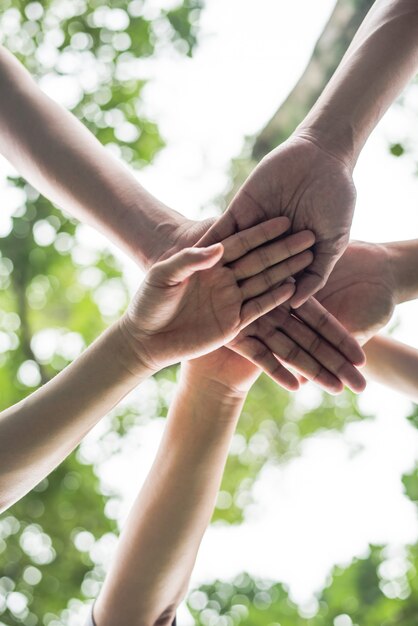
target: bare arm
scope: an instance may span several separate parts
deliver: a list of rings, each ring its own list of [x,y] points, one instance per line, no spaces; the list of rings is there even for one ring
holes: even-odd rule
[[[418,351],[393,339],[376,335],[389,321],[392,316],[395,306],[418,297],[418,240],[372,244],[362,242],[352,242],[334,269],[327,284],[318,296],[322,303],[363,343],[367,361],[365,369],[366,376],[405,394],[418,402]]]
[[[268,154],[253,171],[236,195],[228,209],[202,239],[206,245],[248,226],[276,215],[286,215],[291,221],[294,232],[307,227],[314,232],[316,239],[313,262],[297,279],[297,290],[292,299],[292,307],[298,307],[324,286],[335,264],[348,244],[356,194],[351,174],[358,156],[369,135],[384,113],[418,68],[418,5],[416,0],[378,0],[363,23],[341,63],[314,107],[289,140]]]
[[[111,568],[95,606],[95,620],[98,626],[115,626],[126,623],[135,626],[167,625],[172,623],[177,606],[184,597],[201,540],[212,514],[231,439],[245,397],[244,393],[216,390],[202,375],[189,381],[183,376],[176,398],[170,410],[166,430],[152,469],[134,505],[124,530]],[[240,358],[230,353],[235,360]]]
[[[72,115],[45,95],[36,85],[28,73],[12,55],[0,46],[0,150],[33,185],[63,209],[97,228],[120,245],[127,253],[143,266],[151,265],[163,256],[196,243],[207,229],[211,220],[194,222],[171,210],[143,189],[127,168],[105,150],[90,132]],[[297,384],[296,378],[283,367],[274,367],[274,378],[281,384]],[[258,362],[271,376],[272,366],[278,362],[269,350]],[[357,363],[358,348],[343,353],[349,361]],[[241,352],[254,360],[254,346],[246,352],[246,341]],[[324,341],[320,329],[313,325],[319,340]],[[260,349],[256,349],[256,356],[260,355]],[[304,228],[295,227],[295,232]],[[288,353],[287,345],[282,347]],[[302,268],[294,268],[295,273]],[[318,325],[322,325],[318,315]]]
[[[280,302],[293,287],[287,283],[269,292],[271,282],[260,284],[261,276],[256,269],[263,257],[256,247],[270,237],[274,239],[286,226],[281,218],[270,223],[268,232],[261,226],[233,237],[218,246],[186,249],[153,266],[124,316],[72,364],[37,392],[0,414],[0,509],[5,509],[31,489],[73,450],[90,428],[128,392],[146,376],[180,360],[210,351],[238,333],[240,328]],[[297,244],[297,250],[307,248],[313,241],[310,233],[301,233],[280,242],[271,258],[274,271],[281,265],[284,272],[281,280],[286,280],[292,271],[287,262],[292,244]]]
[[[408,396],[415,402],[418,402],[418,350],[388,337],[380,336],[376,336],[365,345],[364,347],[367,358],[367,363],[365,370],[367,376],[374,380]]]
[[[418,6],[415,0],[377,0],[363,22],[330,82],[312,110],[300,127],[298,133],[318,141],[321,146],[353,167],[363,146],[371,132],[388,108],[417,70],[418,66]]]
[[[396,303],[400,303],[416,299],[418,298],[418,239],[396,242],[386,244],[387,249],[393,270],[393,275],[395,286]]]
[[[364,346],[367,360],[365,372],[368,377],[410,397],[414,402],[418,402],[418,350],[393,339],[389,337],[375,336]],[[393,275],[395,287],[394,291],[396,302],[400,303],[418,298],[418,240],[392,243],[386,245],[393,270]]]
[[[132,353],[125,347],[125,340],[119,324],[115,324],[94,343],[73,363],[48,383],[25,399],[0,414],[0,512],[22,497],[50,472],[75,448],[90,429],[132,389],[151,373],[145,366],[136,365],[135,376],[127,366]]]
[[[177,229],[188,220],[160,202],[143,188],[126,166],[112,156],[74,116],[42,92],[22,65],[4,48],[0,46],[0,151],[29,182],[58,206],[79,219],[94,226],[114,241],[144,267],[150,265],[175,243],[178,236]]]

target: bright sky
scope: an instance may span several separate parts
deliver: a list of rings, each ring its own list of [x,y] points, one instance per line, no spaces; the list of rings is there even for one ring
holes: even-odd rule
[[[404,419],[411,405],[399,396],[371,383],[361,398],[365,411],[375,413],[376,420],[348,426],[343,434],[318,435],[305,443],[302,455],[285,466],[267,468],[255,488],[255,503],[249,512],[248,519],[241,527],[211,527],[204,538],[192,584],[215,578],[227,579],[243,570],[289,584],[292,596],[310,610],[309,599],[323,584],[332,566],[365,553],[368,543],[390,543],[396,556],[403,544],[417,540],[417,518],[414,506],[402,496],[401,475],[412,467],[418,455],[418,434]],[[153,77],[146,91],[145,109],[157,121],[168,145],[152,166],[139,177],[145,186],[167,204],[190,216],[199,217],[201,209],[214,210],[213,199],[222,194],[227,184],[230,159],[239,155],[246,135],[252,135],[266,123],[304,69],[318,36],[334,4],[334,0],[295,0],[288,2],[273,0],[207,0],[202,20],[201,42],[194,59],[164,59],[143,62],[144,74]],[[418,233],[418,179],[413,177],[412,161],[391,158],[387,150],[388,140],[413,139],[417,122],[394,110],[385,117],[365,148],[356,171],[358,204],[352,233],[354,237],[378,241],[410,238]],[[102,479],[122,492],[124,498],[122,510],[125,514],[151,463],[163,429],[161,420],[135,431],[121,454],[101,466]],[[398,315],[400,323],[396,336],[418,347],[417,304],[405,305]],[[127,278],[133,287],[140,274],[125,258]],[[149,5],[167,4],[167,0],[150,0]],[[191,624],[186,614],[181,615],[181,624]],[[309,404],[309,388],[300,397]],[[417,99],[416,91],[410,91],[410,98]]]

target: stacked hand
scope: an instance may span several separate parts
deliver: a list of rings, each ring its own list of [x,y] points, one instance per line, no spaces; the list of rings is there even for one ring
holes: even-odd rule
[[[297,277],[296,305],[323,285],[333,266],[347,244],[354,205],[355,193],[350,173],[342,161],[324,152],[309,140],[298,137],[290,140],[263,160],[240,190],[224,215],[215,222],[208,221],[201,223],[185,222],[178,227],[175,248],[193,244],[199,239],[198,245],[210,245],[240,230],[283,213],[290,219],[292,232],[307,228],[315,232],[314,259]],[[282,307],[274,314],[260,319],[234,340],[230,347],[260,367],[286,389],[295,390],[299,387],[298,378],[287,369],[291,366],[333,394],[341,391],[344,383],[356,391],[364,389],[364,379],[353,366],[363,364],[364,356],[357,344],[337,321],[313,299],[295,312],[288,307]],[[282,333],[277,327],[279,322],[291,330],[291,334]]]
[[[365,343],[383,327],[390,319],[399,299],[398,292],[401,286],[395,280],[393,263],[387,246],[362,242],[352,242],[335,267],[326,285],[317,295],[318,300],[326,307],[328,311],[338,318],[348,331],[354,335],[361,344]]]
[[[312,264],[298,277],[296,293],[292,300],[292,306],[297,307],[325,285],[333,267],[344,251],[348,243],[356,195],[350,171],[343,161],[322,149],[309,138],[300,135],[291,138],[262,160],[240,189],[227,210],[202,239],[203,244],[208,245],[221,240],[239,230],[280,215],[285,215],[290,219],[292,232],[307,229],[315,234],[314,258]]]
[[[326,311],[313,299],[292,314],[288,305],[284,304],[258,320],[245,329],[233,343],[236,350],[241,348],[244,355],[243,342],[247,341],[246,354],[252,350],[262,350],[262,344],[258,345],[254,335],[264,338],[265,352],[269,349],[277,354],[284,364],[292,362],[294,368],[304,376],[297,376],[300,383],[307,377],[332,392],[342,389],[340,380],[355,378],[356,372],[333,346],[338,344],[338,337],[349,341],[348,330],[362,345],[380,330],[391,318],[395,305],[402,300],[401,293],[403,289],[401,277],[396,270],[396,262],[390,246],[360,242],[352,242],[336,265],[326,285],[316,296],[325,307]],[[262,370],[232,351],[224,348],[203,357],[187,363],[184,368],[186,376],[208,381],[217,388],[218,393],[246,393]],[[280,361],[273,359],[270,374],[273,378],[277,378],[276,370],[281,368]],[[336,317],[347,330],[340,330],[327,311]],[[314,320],[322,312],[322,328]],[[322,333],[322,338],[310,327],[309,323]],[[287,375],[283,367],[279,377]],[[262,354],[258,357],[265,364]],[[330,342],[325,341],[324,335],[329,338]],[[362,384],[359,377],[358,386]]]
[[[205,248],[187,248],[156,264],[151,269],[122,321],[122,328],[141,363],[150,369],[159,369],[185,358],[195,357],[209,352],[233,340],[239,332],[260,316],[288,300],[294,291],[294,284],[284,281],[307,266],[312,260],[312,254],[308,249],[314,242],[313,234],[305,230],[278,240],[289,227],[288,218],[280,217],[248,229],[225,239],[222,243]]]
[[[354,366],[364,364],[364,355],[357,343],[340,323],[335,319],[313,298],[308,303],[294,312],[288,305],[283,305],[272,314],[260,318],[254,323],[250,325],[229,344],[230,348],[255,365],[263,370],[284,388],[294,391],[299,387],[299,378],[286,368],[291,367],[316,383],[330,393],[339,393],[345,384],[355,391],[363,390],[365,383],[364,379]],[[176,244],[180,249],[182,245],[191,245],[211,223],[186,221],[178,230]],[[276,322],[280,318],[282,326],[290,327],[290,333],[282,332]],[[228,353],[223,351],[222,364]],[[238,362],[234,359],[235,367]],[[248,370],[248,363],[244,369]]]

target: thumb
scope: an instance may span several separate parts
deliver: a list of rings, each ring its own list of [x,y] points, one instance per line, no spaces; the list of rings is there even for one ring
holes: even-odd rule
[[[337,260],[339,255],[326,253],[319,250],[314,252],[314,260],[300,275],[296,280],[296,289],[295,293],[290,301],[291,307],[297,308],[306,302],[308,298],[318,292],[325,284]]]
[[[218,243],[208,247],[202,248],[187,248],[175,254],[168,259],[158,264],[155,268],[158,272],[158,277],[160,281],[169,286],[179,284],[188,278],[197,271],[208,269],[214,266],[221,258],[224,250],[222,244]]]

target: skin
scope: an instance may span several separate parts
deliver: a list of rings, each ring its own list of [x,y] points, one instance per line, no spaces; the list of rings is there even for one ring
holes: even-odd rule
[[[355,199],[352,171],[366,140],[387,109],[414,74],[418,66],[418,6],[415,0],[377,0],[361,26],[347,52],[323,93],[309,114],[289,140],[274,150],[263,159],[239,191],[226,212],[203,239],[206,246],[236,231],[277,215],[285,215],[291,219],[293,230],[308,228],[314,232],[316,240],[314,261],[298,279],[296,292],[292,299],[292,305],[296,308],[324,286],[336,262],[348,244]]]
[[[364,242],[352,242],[336,265],[327,284],[316,296],[323,306],[321,334],[330,336],[330,343],[323,341],[318,342],[316,334],[310,330],[310,307],[320,306],[314,298],[288,316],[286,311],[287,305],[283,305],[257,321],[250,327],[242,332],[237,341],[248,332],[250,339],[254,343],[252,328],[257,325],[257,335],[263,338],[263,344],[269,351],[278,355],[282,363],[292,363],[300,383],[309,379],[331,388],[333,384],[332,374],[340,381],[353,374],[348,370],[339,352],[332,346],[339,346],[334,333],[334,316],[340,320],[346,333],[350,333],[363,345],[389,322],[396,306],[406,301],[418,298],[417,266],[418,262],[418,240],[375,244]],[[365,372],[375,379],[375,372],[379,367],[379,363],[371,365],[369,350],[372,343],[368,342],[365,348],[367,363]],[[384,383],[390,386],[392,377],[387,377]],[[277,360],[271,362],[272,371],[277,365]],[[326,370],[319,364],[328,363]],[[340,334],[340,341],[344,341],[344,336]],[[297,336],[297,348],[294,340]],[[254,350],[261,349],[257,345]],[[270,375],[274,377],[273,370]]]
[[[368,363],[366,370],[367,376],[371,379],[383,384],[408,397],[414,402],[418,403],[418,350],[388,337],[378,336],[367,343],[365,347],[367,355]]]
[[[103,587],[95,604],[94,615],[97,626],[117,626],[122,623],[134,626],[168,625],[172,623],[178,605],[185,596],[201,540],[212,515],[230,444],[246,395],[261,370],[225,347],[214,352],[183,364],[180,384],[169,414],[166,429],[153,466],[145,483],[135,502],[121,535],[117,550]]]
[[[400,289],[397,285],[394,268],[395,264],[388,245],[370,244],[366,242],[352,242],[335,267],[327,284],[318,294],[318,298],[325,307],[336,314],[342,322],[363,344],[373,335],[386,325],[392,316],[395,306],[401,302],[400,295]]]
[[[274,215],[286,215],[291,221],[294,233],[310,224],[316,238],[314,262],[297,280],[299,298],[292,298],[292,305],[298,306],[325,284],[333,265],[344,250],[348,242],[355,202],[355,190],[352,180],[351,172],[344,163],[332,155],[319,150],[311,141],[303,137],[295,135],[264,158],[255,169],[239,190],[225,213],[201,240],[206,246],[224,237],[224,233],[232,233],[267,219]]]
[[[42,388],[0,414],[0,510],[4,510],[24,495],[59,464],[78,444],[88,431],[130,391],[143,380],[165,366],[212,350],[224,342],[224,332],[237,333],[252,317],[273,306],[293,288],[289,283],[270,292],[266,301],[263,294],[244,300],[244,294],[238,283],[243,271],[249,277],[245,256],[251,255],[253,268],[260,267],[260,247],[266,239],[266,228],[262,226],[241,233],[208,249],[187,249],[154,266],[141,287],[129,310],[74,362]],[[292,270],[290,261],[302,256],[297,253],[289,259],[291,247],[297,250],[311,245],[313,235],[300,233],[296,239],[292,235],[288,244],[284,238],[271,252],[271,261],[276,269],[283,261],[283,280]],[[215,305],[206,312],[196,316],[196,290],[202,302],[212,297]],[[281,217],[268,228],[269,237],[286,229]],[[223,308],[230,310],[228,327],[220,327],[218,320]],[[252,312],[251,303],[258,303]],[[222,280],[223,276],[227,282],[227,290]],[[260,277],[255,268],[257,281]],[[160,340],[169,336],[169,341]]]
[[[418,240],[395,242],[383,244],[373,244],[365,242],[352,242],[336,266],[326,286],[318,295],[318,299],[332,312],[337,315],[342,322],[359,340],[363,344],[386,325],[391,318],[395,307],[401,303],[418,297],[417,265],[418,261]]]
[[[26,70],[9,52],[0,46],[0,90],[8,96],[0,100],[0,151],[33,186],[68,213],[95,227],[115,242],[141,266],[147,268],[181,250],[196,244],[214,221],[195,222],[185,218],[162,203],[145,190],[128,168],[115,159],[79,121],[40,90]],[[273,378],[288,389],[297,390],[298,380],[283,366],[273,368],[272,364],[277,363],[274,353],[263,348],[264,337],[257,337],[258,327],[252,327],[253,342],[248,340],[248,335],[243,335],[241,343],[235,342],[233,348],[254,361],[267,372],[274,372]],[[362,364],[364,356],[356,342],[347,340],[341,353],[349,366]],[[322,309],[316,308],[316,318],[312,314],[311,325],[320,341],[327,342],[330,338],[321,334],[318,329],[322,326]],[[334,392],[336,388],[335,384],[329,385],[326,380],[324,388]],[[282,352],[286,349],[279,337],[276,343]],[[302,369],[303,360],[295,363]],[[327,369],[329,364],[321,363],[322,368]],[[254,353],[254,341],[259,348]],[[320,376],[317,380],[321,385],[323,381]],[[342,389],[341,380],[337,386]]]
[[[145,484],[135,502],[122,534],[111,566],[94,608],[96,626],[116,626],[122,622],[135,626],[168,625],[172,623],[177,606],[184,597],[202,537],[210,519],[226,458],[229,443],[247,393],[262,371],[230,350],[221,348],[202,357],[183,363],[180,383],[175,400],[170,409],[167,427],[155,461]],[[370,377],[408,395],[414,399],[418,398],[418,351],[387,338],[373,336],[390,318],[395,305],[418,296],[418,281],[415,269],[418,251],[418,241],[384,244],[351,243],[332,273],[327,286],[319,295],[363,341],[372,338],[366,345],[368,361],[367,370]],[[264,318],[276,317],[274,312]]]
[[[336,315],[364,346],[367,362],[364,372],[367,377],[406,395],[416,402],[418,398],[418,350],[388,337],[376,335],[390,320],[397,305],[418,298],[418,277],[416,269],[418,262],[418,240],[407,241],[382,244],[374,244],[363,242],[352,242],[335,267],[325,288],[319,292],[318,297],[327,308]]]
[[[267,246],[266,242],[281,236],[288,226],[288,220],[277,218],[224,240],[223,245],[216,244],[208,248],[190,248],[177,253],[169,259],[155,264],[150,271],[128,310],[124,325],[130,346],[146,359],[146,365],[155,369],[160,369],[193,353],[197,356],[211,351],[234,339],[242,329],[263,314],[284,302],[295,289],[292,283],[281,284],[291,276],[297,266],[304,267],[312,261],[312,253],[306,250],[313,242],[313,235],[309,231],[301,232]],[[270,268],[262,270],[267,262]],[[208,270],[204,272],[195,272],[202,269]],[[297,254],[288,259],[289,254]],[[152,335],[151,345],[148,339]]]

